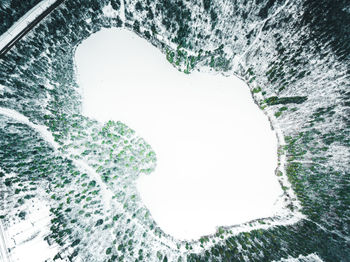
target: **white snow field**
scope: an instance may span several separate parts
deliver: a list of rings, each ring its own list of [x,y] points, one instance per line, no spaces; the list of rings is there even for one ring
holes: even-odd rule
[[[174,68],[160,51],[145,40],[124,29],[105,29],[92,35],[77,48],[76,55],[77,76],[83,97],[82,106],[83,114],[102,122],[110,120],[121,121],[133,129],[151,145],[157,156],[157,168],[150,176],[143,175],[136,181],[139,194],[155,220],[163,231],[179,239],[197,239],[201,236],[214,233],[217,226],[227,226],[247,222],[254,219],[273,216],[279,207],[275,204],[282,191],[274,173],[277,166],[277,142],[276,135],[271,129],[268,119],[253,101],[248,86],[238,78],[195,72],[187,75]]]

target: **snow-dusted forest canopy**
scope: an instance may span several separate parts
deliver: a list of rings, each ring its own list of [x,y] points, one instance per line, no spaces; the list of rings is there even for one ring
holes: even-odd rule
[[[350,186],[349,168],[350,94],[350,6],[347,0],[275,0],[225,0],[178,0],[141,1],[124,0],[66,0],[11,49],[0,61],[0,219],[10,261],[23,257],[31,243],[46,247],[47,254],[41,253],[40,260],[57,261],[348,261],[350,256],[349,222]],[[235,74],[245,80],[257,105],[268,115],[272,126],[278,133],[278,152],[279,164],[276,174],[284,193],[285,212],[279,216],[255,220],[239,226],[219,227],[216,233],[193,241],[178,241],[161,230],[141,201],[134,184],[138,177],[152,173],[156,164],[156,155],[151,147],[124,123],[111,121],[104,124],[81,115],[81,89],[77,83],[74,58],[76,48],[82,41],[101,28],[122,27],[144,38],[164,53],[164,57],[177,69],[188,75],[196,70],[228,75]],[[0,33],[4,32],[39,1],[5,1],[0,2]]]

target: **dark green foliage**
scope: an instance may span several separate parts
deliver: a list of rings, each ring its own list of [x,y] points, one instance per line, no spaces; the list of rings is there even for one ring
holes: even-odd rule
[[[135,10],[140,12],[144,10],[143,9],[141,2],[137,2],[135,6]]]
[[[106,249],[106,255],[107,255],[111,254],[112,250],[112,248],[110,247]]]
[[[149,31],[145,30],[144,32],[144,36],[148,39],[152,38],[151,37],[151,35]]]
[[[304,11],[301,23],[310,28],[310,36],[304,42],[312,40],[315,51],[319,51],[324,43],[328,43],[329,42],[332,49],[341,61],[347,62],[350,60],[350,27],[349,2],[346,0],[336,0],[332,1],[326,0],[315,1],[311,0],[306,0],[302,2]]]
[[[191,19],[191,11],[185,5],[182,1],[162,0],[156,6],[158,10],[162,10],[163,16],[162,23],[168,31],[174,32],[175,34],[174,42],[185,47],[186,45],[186,38],[190,35],[191,29],[189,26],[189,22]]]
[[[210,15],[212,25],[212,29],[214,28],[217,23],[218,16],[216,12],[217,11],[215,11],[212,9],[211,8]]]
[[[71,246],[74,247],[78,245],[81,241],[80,239],[76,239],[76,240],[72,242]]]
[[[94,187],[96,185],[96,181],[94,180],[93,180],[89,182],[89,186],[92,187]]]
[[[203,0],[203,6],[206,11],[208,11],[210,9],[211,5],[211,0]]]
[[[259,87],[255,88],[251,91],[254,93],[258,93],[261,92],[261,88]]]
[[[290,104],[299,104],[304,103],[307,99],[307,97],[305,96],[284,97],[282,97],[272,96],[274,97],[270,97],[266,99],[265,100],[265,101],[267,105]]]
[[[154,15],[151,9],[148,9],[147,13],[147,17],[149,20],[153,20],[154,19]]]
[[[96,227],[102,225],[103,223],[103,219],[99,219],[96,223],[95,225]]]
[[[322,107],[318,108],[314,114],[312,116],[313,119],[312,122],[324,122],[326,118],[332,117],[335,113],[334,108],[335,110],[335,106],[330,106],[326,108]]]
[[[137,32],[140,32],[140,23],[137,21],[135,21],[133,25],[133,30]]]
[[[70,257],[70,261],[71,260],[79,254],[79,248],[76,248],[73,252]]]
[[[24,220],[26,216],[26,212],[25,211],[21,211],[18,216],[22,219]]]
[[[119,9],[121,5],[120,0],[111,0],[111,5],[113,9],[118,10],[119,10]]]
[[[5,185],[7,186],[11,186],[12,184],[12,183],[11,179],[7,178],[5,180]]]
[[[53,259],[54,261],[58,259],[60,259],[61,261],[62,258],[59,253],[55,255]]]

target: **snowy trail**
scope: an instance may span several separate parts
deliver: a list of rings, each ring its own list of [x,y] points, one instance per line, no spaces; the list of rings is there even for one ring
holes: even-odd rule
[[[51,133],[47,130],[47,127],[39,125],[37,125],[31,122],[27,117],[20,113],[14,110],[0,107],[0,114],[13,119],[19,122],[27,125],[41,134],[41,135],[44,139],[46,141],[57,150],[59,146],[57,142],[55,142],[54,138]]]
[[[126,0],[122,0],[121,3],[120,8],[121,12],[120,10],[120,15],[121,19],[124,23],[124,25],[126,21],[125,14],[125,5],[124,1]]]

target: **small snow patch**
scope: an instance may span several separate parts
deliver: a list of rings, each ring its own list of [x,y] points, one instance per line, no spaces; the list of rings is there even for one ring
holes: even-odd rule
[[[118,12],[115,10],[113,8],[110,3],[108,5],[104,7],[102,11],[103,11],[103,14],[107,17],[111,18],[115,18],[118,17]]]

